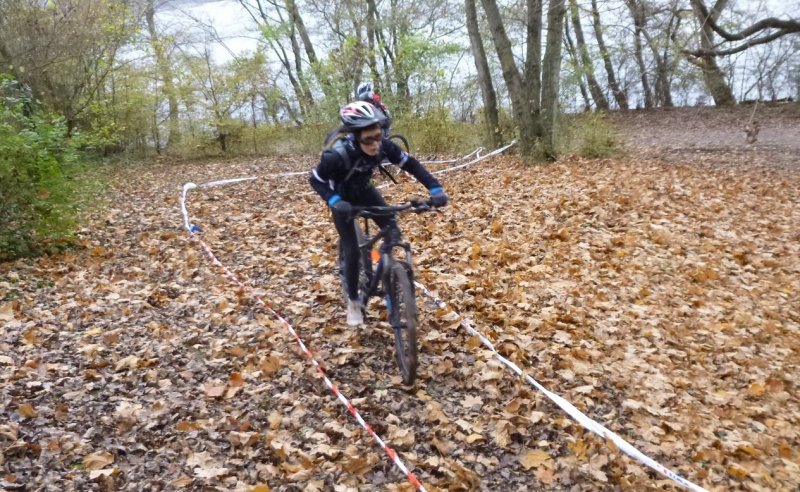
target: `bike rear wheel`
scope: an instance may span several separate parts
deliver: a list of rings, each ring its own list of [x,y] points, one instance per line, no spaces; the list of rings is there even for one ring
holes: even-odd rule
[[[393,262],[388,273],[387,300],[389,315],[389,320],[394,332],[395,339],[396,359],[403,381],[407,386],[415,383],[418,363],[418,353],[417,340],[418,322],[415,296],[410,273],[410,266],[401,261]]]
[[[407,138],[400,134],[392,134],[386,137],[386,138],[400,147],[404,152],[409,153],[410,151],[410,147]],[[400,169],[388,162],[385,158],[381,165],[381,167],[392,176],[388,179],[393,181],[399,177],[400,173]]]
[[[405,152],[410,152],[410,146],[408,141],[406,137],[400,134],[393,134],[386,137],[391,141],[396,144]]]

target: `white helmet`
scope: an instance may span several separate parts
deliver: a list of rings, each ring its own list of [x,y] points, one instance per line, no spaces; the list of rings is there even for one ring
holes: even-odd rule
[[[340,116],[344,129],[349,132],[353,132],[378,124],[382,127],[386,124],[386,115],[379,109],[367,102],[361,101],[355,101],[342,107],[340,111]]]
[[[371,99],[373,91],[372,84],[368,82],[360,84],[357,89],[356,94],[356,99],[363,101],[367,101]]]

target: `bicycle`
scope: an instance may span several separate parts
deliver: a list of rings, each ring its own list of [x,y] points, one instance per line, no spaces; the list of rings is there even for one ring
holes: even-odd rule
[[[401,205],[391,206],[353,206],[353,221],[358,241],[360,270],[358,286],[362,312],[365,318],[369,299],[374,296],[384,296],[388,314],[388,319],[394,333],[396,359],[405,385],[413,385],[416,378],[418,348],[417,343],[418,321],[414,285],[414,274],[412,266],[411,247],[409,243],[403,241],[398,227],[386,226],[370,238],[367,218],[396,216],[406,212],[422,213],[433,209],[429,202],[413,200]],[[339,267],[345,299],[349,299],[344,272],[344,257],[341,242],[339,248]],[[395,258],[395,253],[399,248],[404,254],[403,260]],[[364,218],[364,229],[357,222],[358,216]],[[380,247],[376,250],[372,249],[380,240]],[[378,261],[373,269],[373,260]]]

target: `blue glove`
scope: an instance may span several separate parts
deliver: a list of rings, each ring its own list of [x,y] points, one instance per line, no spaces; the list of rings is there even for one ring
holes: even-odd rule
[[[338,195],[335,195],[329,199],[328,203],[332,210],[337,213],[348,216],[352,213],[352,207],[350,203],[344,200]]]
[[[448,196],[441,187],[437,187],[429,190],[431,194],[431,198],[430,202],[433,207],[443,207],[447,204],[448,200]]]

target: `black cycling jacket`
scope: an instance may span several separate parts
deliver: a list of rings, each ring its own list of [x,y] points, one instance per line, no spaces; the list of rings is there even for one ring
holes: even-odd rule
[[[365,154],[351,136],[341,140],[350,159],[349,165],[335,149],[327,149],[322,153],[319,163],[311,172],[309,180],[312,187],[327,203],[334,195],[338,195],[344,200],[357,203],[362,192],[372,186],[371,180],[375,169],[385,157],[391,162],[410,174],[429,190],[442,187],[439,181],[429,173],[419,161],[402,150],[398,145],[387,139],[383,139],[381,145],[381,151],[374,157]],[[349,173],[354,165],[354,171]]]

